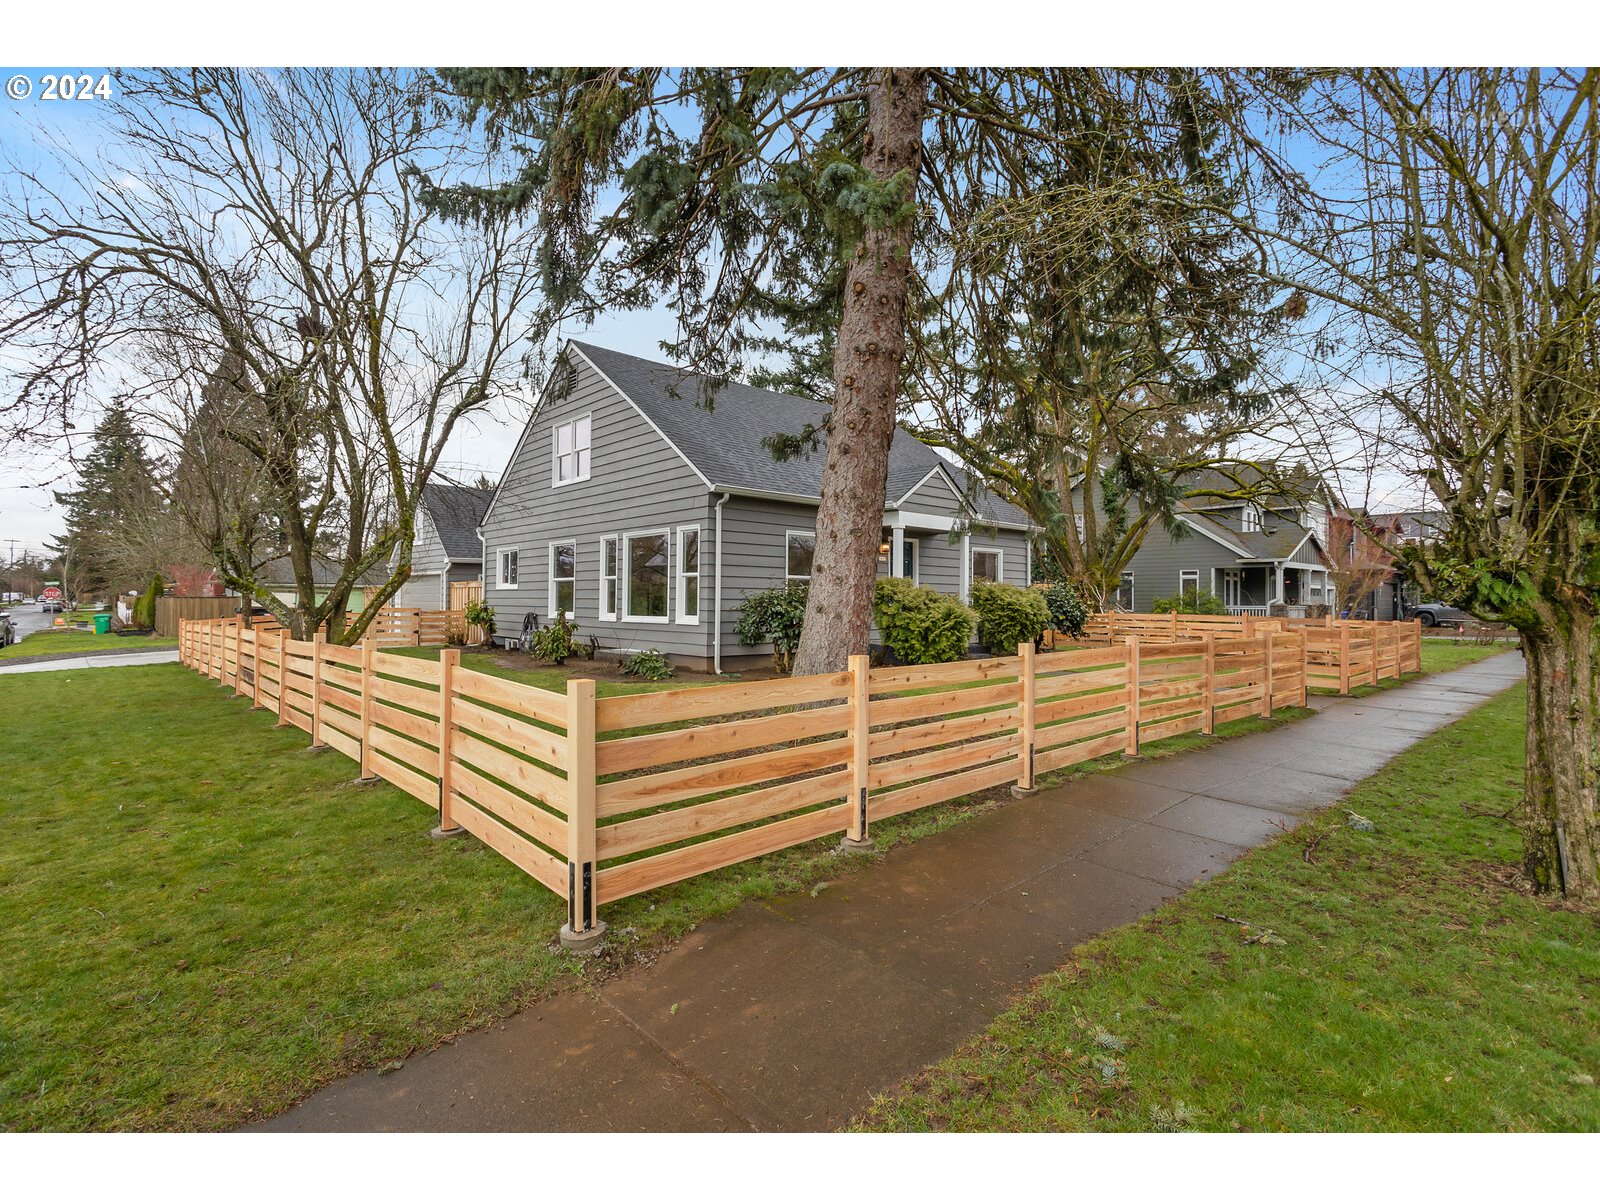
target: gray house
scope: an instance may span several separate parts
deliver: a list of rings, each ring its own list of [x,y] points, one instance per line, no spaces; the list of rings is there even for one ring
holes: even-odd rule
[[[740,645],[733,628],[745,596],[810,574],[823,462],[821,452],[778,463],[762,442],[772,434],[799,431],[828,413],[821,403],[734,383],[713,389],[708,380],[679,368],[571,341],[515,449],[481,525],[486,601],[495,608],[499,638],[516,637],[530,612],[541,625],[563,610],[609,654],[656,648],[684,665],[721,671],[766,658],[771,648]],[[963,598],[975,579],[1027,584],[1031,570],[1029,526],[1024,513],[982,489],[968,488],[963,473],[910,434],[895,431],[885,494],[880,568]]]
[[[1155,600],[1198,591],[1211,591],[1234,614],[1266,615],[1274,608],[1293,610],[1334,601],[1328,561],[1323,548],[1327,544],[1330,509],[1325,501],[1264,494],[1255,500],[1195,499],[1181,505],[1177,519],[1188,535],[1176,539],[1158,524],[1151,526],[1121,579],[1115,605],[1123,611],[1149,611]],[[1228,481],[1218,480],[1218,491],[1232,486]]]
[[[450,583],[479,580],[482,575],[482,547],[477,531],[494,495],[493,490],[442,483],[425,485],[417,513],[417,532],[413,547],[411,575],[392,601],[396,607],[438,611],[448,609]]]

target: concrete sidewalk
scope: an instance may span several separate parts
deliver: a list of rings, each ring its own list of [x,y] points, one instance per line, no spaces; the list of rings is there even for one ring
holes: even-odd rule
[[[650,967],[532,1006],[491,1029],[468,1035],[385,1076],[372,1071],[336,1083],[261,1128],[280,1130],[816,1130],[836,1127],[880,1093],[984,1029],[1021,986],[1063,961],[1071,947],[1139,916],[1325,804],[1407,748],[1521,678],[1522,657],[1508,654],[1363,699],[1318,702],[1319,715],[1273,731],[1068,783],[893,852],[818,893],[744,907],[685,938]]]
[[[46,659],[0,664],[0,674],[13,674],[84,669],[89,668],[147,665],[178,662],[177,646],[151,650],[111,650],[97,654],[52,656]]]

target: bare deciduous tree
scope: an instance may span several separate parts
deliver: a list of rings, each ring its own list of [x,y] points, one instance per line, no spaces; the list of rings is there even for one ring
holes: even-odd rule
[[[489,402],[512,369],[521,332],[516,313],[534,291],[533,237],[507,221],[448,229],[414,200],[413,171],[444,166],[470,176],[487,165],[458,146],[457,127],[436,110],[423,77],[388,71],[161,70],[124,73],[108,117],[109,147],[100,158],[68,154],[53,173],[18,169],[0,215],[0,262],[7,301],[0,337],[22,367],[11,432],[40,432],[42,416],[59,413],[63,420],[114,372],[189,474],[185,514],[227,583],[266,606],[300,635],[327,621],[331,636],[351,640],[408,578],[417,500],[458,420]],[[296,582],[292,605],[273,597],[258,573],[268,552],[287,556]],[[349,595],[368,571],[388,564],[387,576],[366,612],[345,624]],[[316,583],[317,559],[336,565],[332,585]]]

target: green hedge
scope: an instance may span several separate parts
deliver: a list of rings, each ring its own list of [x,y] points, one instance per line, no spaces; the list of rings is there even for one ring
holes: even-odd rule
[[[1151,612],[1158,614],[1173,613],[1203,615],[1227,615],[1227,609],[1221,600],[1208,590],[1201,590],[1197,592],[1157,599],[1152,603]]]
[[[877,581],[874,594],[873,617],[885,645],[901,663],[912,665],[956,661],[966,657],[976,622],[976,614],[954,598],[930,588],[917,586],[902,578],[884,578]]]
[[[791,670],[794,655],[800,640],[808,594],[808,584],[800,581],[789,581],[774,588],[746,596],[739,610],[735,631],[742,645],[772,644],[775,667],[786,673]]]
[[[1044,592],[1000,582],[972,584],[970,595],[971,604],[977,615],[977,635],[979,643],[990,653],[997,656],[1016,654],[1019,644],[1036,642],[1051,622],[1051,614]]]

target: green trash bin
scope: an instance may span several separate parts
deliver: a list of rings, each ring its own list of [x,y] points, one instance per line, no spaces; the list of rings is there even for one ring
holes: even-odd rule
[[[99,613],[94,615],[94,630],[96,634],[106,634],[110,632],[111,620],[111,615],[108,613]]]

